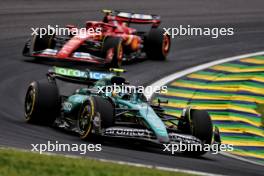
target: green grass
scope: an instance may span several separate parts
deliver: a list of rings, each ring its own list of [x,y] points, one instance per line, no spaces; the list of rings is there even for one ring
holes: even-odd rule
[[[164,176],[175,175],[186,176],[191,174],[178,173],[176,172],[171,172],[154,169],[124,165],[115,164],[108,162],[103,162],[95,160],[82,158],[73,158],[61,156],[51,156],[29,152],[19,151],[11,149],[0,149],[0,175],[3,176],[50,176],[54,175],[59,176],[59,175],[66,176],[115,176],[135,176],[139,175],[146,176]]]

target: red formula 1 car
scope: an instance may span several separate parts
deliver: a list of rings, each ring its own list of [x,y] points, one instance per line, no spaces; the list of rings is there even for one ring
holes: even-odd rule
[[[158,28],[160,24],[160,17],[156,15],[149,15],[123,12],[119,11],[103,10],[105,15],[102,21],[87,21],[85,28],[77,28],[72,25],[67,25],[64,31],[59,30],[61,34],[56,34],[56,32],[50,32],[48,28],[45,34],[41,34],[39,30],[27,41],[23,50],[23,55],[38,58],[52,58],[75,61],[81,61],[106,65],[112,67],[120,67],[122,62],[122,61],[135,59],[146,58],[160,60],[165,60],[169,52],[170,46],[170,38],[168,35],[164,35],[164,31],[162,29]]]

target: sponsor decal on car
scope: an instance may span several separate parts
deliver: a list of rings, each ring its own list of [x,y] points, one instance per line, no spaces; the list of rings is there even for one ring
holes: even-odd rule
[[[56,74],[67,76],[81,78],[88,78],[97,80],[110,76],[114,75],[110,73],[100,72],[92,71],[86,70],[88,71],[83,71],[75,69],[71,69],[58,67],[54,67],[54,70]]]
[[[71,111],[72,107],[72,104],[68,102],[65,102],[63,105],[63,109],[66,111]]]
[[[111,128],[107,128],[105,131],[105,135],[118,136],[136,137],[146,137],[150,138],[153,134],[151,131],[144,129],[137,129],[125,128],[121,128],[113,127]]]

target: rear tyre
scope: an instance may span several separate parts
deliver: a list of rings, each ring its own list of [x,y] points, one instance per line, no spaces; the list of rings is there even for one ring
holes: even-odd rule
[[[191,130],[191,134],[202,141],[203,144],[206,144],[211,145],[212,138],[213,132],[213,127],[211,119],[207,111],[201,110],[191,110]],[[188,153],[195,156],[199,156],[204,154],[208,151],[201,149],[202,150],[186,152]]]
[[[105,38],[102,50],[103,57],[108,61],[107,67],[120,68],[122,64],[123,54],[123,50],[122,39],[118,37],[109,37]]]
[[[60,98],[58,90],[56,84],[48,82],[40,82],[34,81],[36,82],[32,82],[28,88],[25,99],[25,114],[26,122],[31,123],[43,125],[51,125],[60,114]]]
[[[77,122],[80,133],[80,138],[83,139],[88,139],[91,135],[91,131],[93,127],[94,123],[98,123],[98,119],[96,120],[94,119],[99,117],[101,125],[101,128],[107,128],[113,126],[114,122],[114,108],[112,104],[107,100],[101,97],[97,96],[94,96],[84,102],[81,108],[79,113]]]
[[[158,60],[166,60],[168,54],[170,49],[170,37],[166,34],[165,36],[163,30],[159,28],[152,28],[146,37],[145,44],[145,48],[146,54],[149,59]]]

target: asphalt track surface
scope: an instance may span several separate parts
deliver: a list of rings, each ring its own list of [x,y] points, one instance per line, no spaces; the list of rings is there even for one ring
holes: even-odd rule
[[[208,37],[190,37],[186,36],[173,39],[171,51],[168,61],[164,62],[147,61],[131,63],[124,66],[128,71],[126,76],[132,84],[141,85],[146,85],[162,77],[177,71],[206,62],[231,56],[263,50],[264,46],[264,0],[257,0],[220,0],[184,0],[180,1],[172,0],[165,1],[153,0],[128,1],[122,0],[109,1],[81,0],[68,1],[34,0],[24,0],[19,1],[11,0],[7,1],[0,1],[0,103],[0,145],[27,149],[31,149],[31,143],[47,143],[47,140],[58,141],[62,143],[85,143],[76,136],[53,128],[30,125],[24,122],[23,105],[24,97],[27,86],[32,80],[44,79],[45,74],[50,65],[62,65],[56,61],[47,61],[40,63],[34,63],[20,54],[25,41],[31,32],[30,27],[45,27],[49,24],[54,25],[76,24],[81,25],[87,20],[101,20],[101,8],[118,9],[148,13],[161,14],[163,21],[162,25],[168,27],[174,27],[180,24],[209,27],[234,27],[235,35],[231,37],[221,37],[217,39],[212,39]],[[199,171],[228,175],[263,175],[263,167],[255,165],[218,155],[207,154],[200,158],[193,158],[178,154],[174,156],[164,153],[159,150],[139,145],[131,145],[126,142],[106,142],[102,146],[102,152],[89,152],[86,156],[100,158],[125,161]],[[70,63],[63,63],[66,67]],[[78,66],[74,63],[69,65]],[[79,153],[71,153],[77,155]]]

